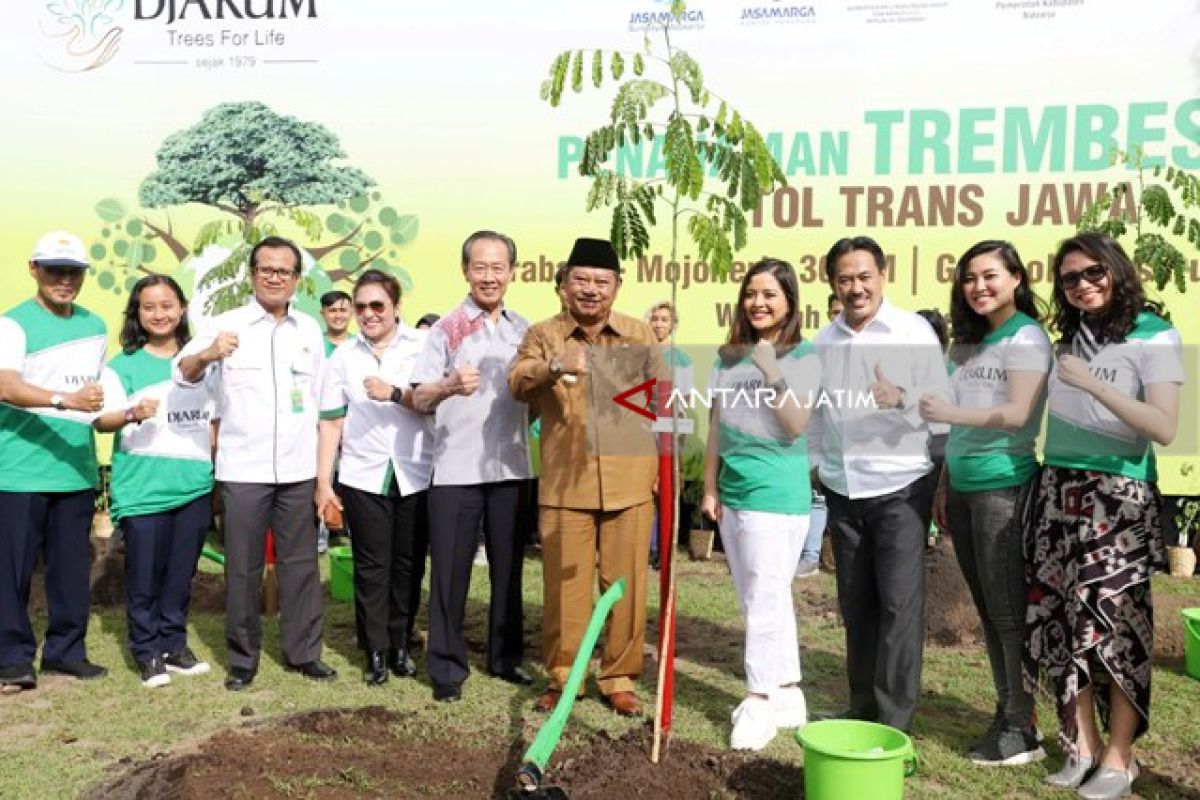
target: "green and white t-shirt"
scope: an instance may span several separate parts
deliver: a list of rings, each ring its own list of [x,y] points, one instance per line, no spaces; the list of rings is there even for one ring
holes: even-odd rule
[[[196,385],[181,385],[172,379],[172,359],[159,357],[140,349],[131,354],[120,353],[109,362],[102,379],[106,412],[123,410],[137,404],[142,398],[156,398],[159,402],[157,414],[139,424],[128,424],[114,435],[111,516],[115,522],[125,517],[163,513],[180,507],[212,491],[213,483],[210,426],[214,413],[212,383],[215,372]]]
[[[731,367],[718,360],[714,368],[710,393],[714,406],[720,408],[719,447],[721,465],[718,477],[718,491],[721,504],[735,509],[801,515],[810,513],[811,490],[806,436],[792,437],[784,430],[775,413],[765,402],[767,387],[762,373],[747,356]],[[784,396],[786,401],[809,405],[815,402],[821,379],[821,364],[811,344],[804,340],[778,361],[790,394]]]
[[[1041,326],[1031,317],[1019,312],[984,338],[979,349],[964,364],[955,366],[951,379],[957,406],[964,408],[992,408],[1006,403],[1009,399],[1008,376],[1011,371],[1048,373],[1052,362],[1052,349],[1048,338]],[[956,491],[971,492],[1018,486],[1031,479],[1037,471],[1035,448],[1045,402],[1043,394],[1026,423],[1015,432],[979,427],[952,425],[946,452],[951,487]]]
[[[1055,371],[1049,378],[1049,409],[1045,455],[1046,465],[1109,473],[1150,481],[1157,480],[1155,460],[1150,442],[1120,420],[1092,395],[1061,383]],[[1073,353],[1082,357],[1092,354],[1087,365],[1093,375],[1129,396],[1144,400],[1146,386],[1155,383],[1184,383],[1180,334],[1166,321],[1153,313],[1141,312],[1123,342],[1099,345],[1085,325],[1081,327],[1072,346]]]
[[[92,422],[94,415],[50,408],[21,408],[0,404],[0,486],[6,491],[29,492],[72,492],[95,488],[99,479]],[[100,318],[76,304],[69,318],[58,317],[31,299],[9,310],[0,319],[0,370],[18,371],[26,383],[55,393],[68,394],[79,390],[85,383],[99,380],[106,352],[106,327]]]

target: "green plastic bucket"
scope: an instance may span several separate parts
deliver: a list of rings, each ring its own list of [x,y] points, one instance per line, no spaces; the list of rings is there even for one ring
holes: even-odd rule
[[[352,549],[348,546],[329,547],[328,553],[330,560],[330,585],[331,595],[334,600],[349,602],[354,601],[353,564]]]
[[[904,793],[904,778],[916,770],[916,758],[911,739],[900,730],[882,724],[853,720],[826,720],[811,723],[796,731],[796,739],[804,748],[804,780],[806,800],[902,800]]]
[[[1185,667],[1187,675],[1200,681],[1200,607],[1181,610],[1184,621],[1185,631]]]

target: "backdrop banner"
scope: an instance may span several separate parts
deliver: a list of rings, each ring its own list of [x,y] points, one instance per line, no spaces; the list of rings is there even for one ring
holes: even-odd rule
[[[517,279],[509,304],[533,320],[558,310],[552,277],[577,236],[607,236],[609,216],[584,210],[588,182],[577,174],[585,136],[609,116],[612,88],[569,92],[557,109],[538,97],[553,57],[565,49],[640,51],[670,12],[666,0],[390,3],[361,0],[31,0],[7,5],[0,60],[4,108],[0,249],[9,274],[0,283],[0,311],[29,296],[34,286],[24,269],[35,238],[54,227],[74,231],[89,244],[93,267],[80,302],[104,315],[114,336],[129,287],[148,271],[173,274],[192,298],[193,315],[230,300],[244,273],[245,238],[274,230],[301,242],[309,275],[300,304],[309,311],[329,287],[348,288],[359,270],[376,265],[402,277],[406,320],[450,308],[464,293],[458,250],[467,233],[485,227],[507,232],[519,243]],[[1095,199],[1125,181],[1138,193],[1137,170],[1112,164],[1112,152],[1143,150],[1145,165],[1200,169],[1200,7],[1194,0],[1161,0],[1145,8],[1119,0],[892,0],[806,3],[787,0],[693,0],[671,39],[699,61],[709,88],[732,101],[758,126],[789,180],[751,216],[750,237],[731,278],[763,254],[787,258],[798,270],[808,333],[824,323],[827,294],[821,255],[842,235],[871,234],[890,257],[887,296],[903,308],[947,308],[956,256],[980,239],[1007,238],[1017,246],[1043,296],[1053,251]],[[681,302],[679,341],[691,347],[720,343],[731,318],[736,291],[685,246],[674,264],[663,224],[645,256],[628,262],[618,307],[639,316],[678,280]],[[1180,438],[1160,460],[1161,488],[1168,493],[1199,493],[1197,353],[1189,346]],[[1185,295],[1172,285],[1159,295],[1190,346],[1200,341],[1197,249],[1178,239],[1189,260]],[[610,166],[620,174],[653,179],[665,170],[662,141],[621,147]]]

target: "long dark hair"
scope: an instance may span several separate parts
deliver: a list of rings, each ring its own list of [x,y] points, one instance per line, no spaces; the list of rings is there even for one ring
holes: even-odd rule
[[[124,320],[119,339],[124,354],[130,355],[143,347],[149,340],[149,335],[142,325],[139,318],[140,298],[142,292],[145,288],[158,285],[168,286],[173,292],[184,310],[175,329],[175,339],[181,349],[187,344],[191,337],[189,321],[187,315],[187,300],[179,284],[171,276],[160,274],[150,274],[138,280],[132,288],[124,313]]]
[[[1060,246],[1054,258],[1052,268],[1053,286],[1052,327],[1060,333],[1059,347],[1069,346],[1080,327],[1082,312],[1068,302],[1062,283],[1061,268],[1066,256],[1076,252],[1081,253],[1106,267],[1112,291],[1110,304],[1099,316],[1099,329],[1098,338],[1101,343],[1118,343],[1124,341],[1127,334],[1133,329],[1137,315],[1145,309],[1161,315],[1161,304],[1147,300],[1137,270],[1120,244],[1106,233],[1086,232],[1065,240]]]
[[[777,356],[783,356],[802,340],[802,322],[798,307],[798,281],[793,267],[785,260],[767,257],[753,264],[747,271],[740,285],[734,318],[726,344],[717,351],[724,365],[731,366],[741,360],[758,341],[759,337],[750,322],[742,301],[751,280],[759,274],[768,273],[777,279],[788,305],[788,309],[776,343]]]
[[[1037,321],[1041,321],[1045,315],[1044,304],[1033,292],[1029,275],[1016,249],[1011,243],[1001,240],[986,240],[977,243],[964,252],[957,262],[952,286],[950,311],[953,345],[950,352],[951,358],[957,364],[963,364],[983,341],[990,331],[990,325],[986,316],[975,312],[967,301],[963,287],[968,269],[972,260],[982,255],[995,254],[1009,273],[1018,277],[1021,281],[1014,291],[1014,303],[1017,310]]]

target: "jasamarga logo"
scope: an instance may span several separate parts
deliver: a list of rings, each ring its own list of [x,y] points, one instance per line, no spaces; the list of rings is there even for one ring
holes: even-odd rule
[[[815,20],[816,14],[814,6],[808,5],[784,5],[780,4],[768,6],[750,6],[742,8],[741,19],[742,23],[799,22],[807,22]]]
[[[637,11],[631,12],[629,20],[629,31],[647,31],[653,29],[660,29],[668,25],[674,30],[693,30],[703,28],[705,23],[704,11],[696,9],[686,9],[678,20],[670,11]]]
[[[317,18],[316,0],[135,0],[135,18],[139,20],[161,19],[167,24],[186,19],[248,19],[255,20],[260,19]]]

